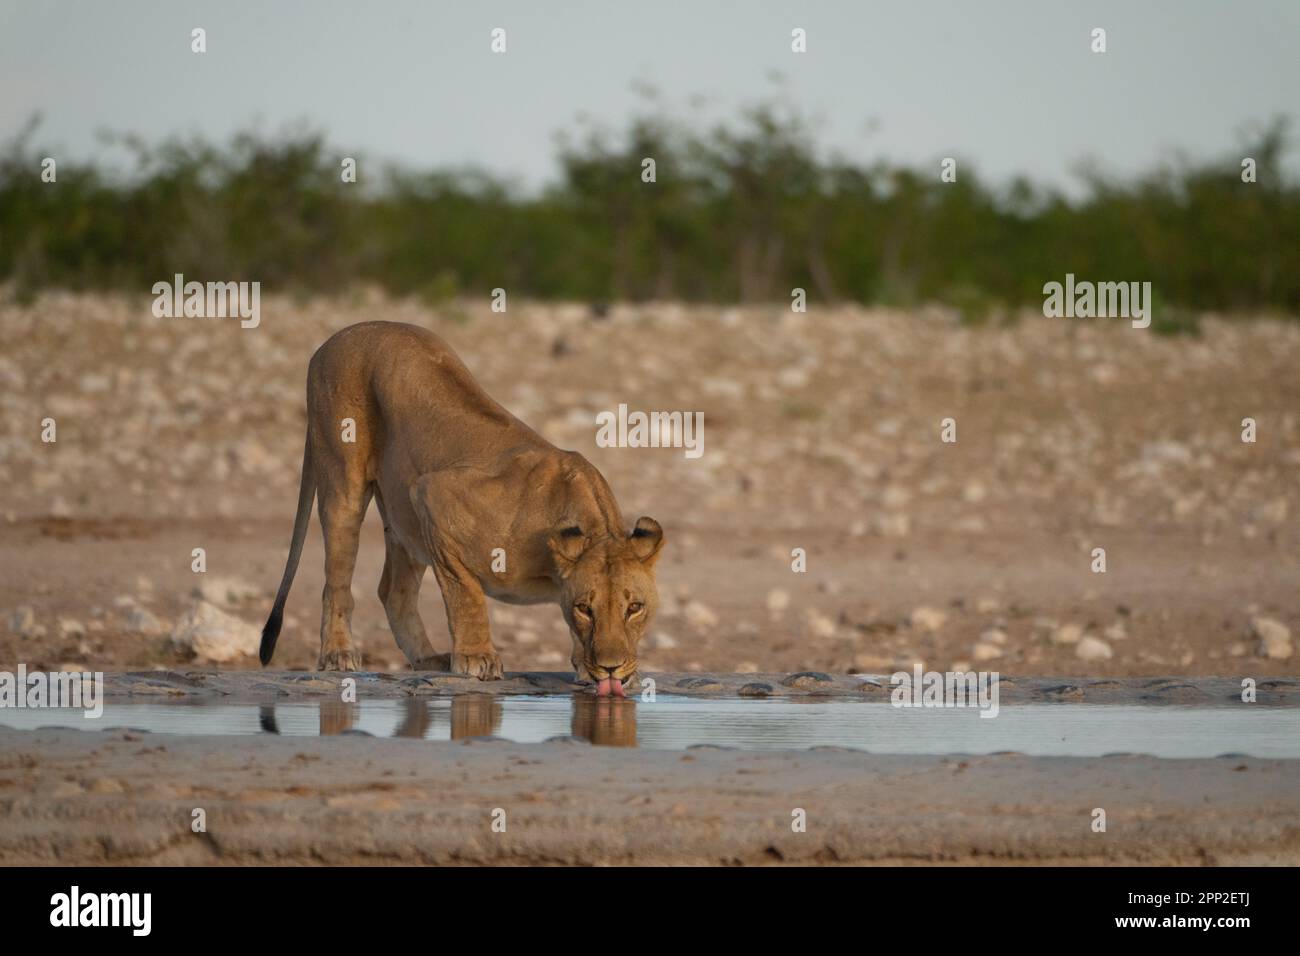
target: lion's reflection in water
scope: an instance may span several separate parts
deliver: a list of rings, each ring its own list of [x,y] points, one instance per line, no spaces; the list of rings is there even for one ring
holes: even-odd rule
[[[450,710],[434,709],[427,702],[410,699],[403,702],[402,717],[391,736],[421,739],[432,736],[436,738],[444,735],[453,740],[496,735],[500,730],[504,707],[499,699],[489,695],[464,695],[452,699]],[[320,703],[319,732],[321,736],[336,735],[354,728],[360,713],[359,705],[332,701]],[[266,728],[265,717],[262,726]]]
[[[571,724],[573,736],[589,740],[593,745],[606,746],[635,747],[637,742],[636,703],[630,699],[576,695],[572,698],[573,706]]]
[[[453,698],[450,713],[450,739],[460,739],[496,735],[500,729],[503,711],[502,703],[498,698],[486,695],[466,695]]]
[[[393,737],[444,739],[454,740],[499,735],[505,708],[500,697],[470,694],[454,697],[449,708],[435,708],[427,701],[409,699],[403,702],[401,718],[392,732]],[[636,703],[634,699],[599,697],[579,694],[571,698],[571,734],[599,746],[635,747],[637,743]],[[361,713],[361,705],[336,701],[320,702],[318,731],[321,736],[337,735],[355,728]],[[259,722],[263,733],[281,734],[274,705],[264,705],[259,712]]]

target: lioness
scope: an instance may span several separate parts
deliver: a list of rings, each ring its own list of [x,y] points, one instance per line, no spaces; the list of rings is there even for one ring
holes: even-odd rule
[[[386,559],[378,590],[395,640],[414,669],[447,669],[447,656],[435,656],[418,611],[418,593],[426,567],[432,566],[444,599],[451,638],[450,670],[488,680],[502,677],[502,662],[489,633],[486,595],[513,604],[559,602],[573,639],[572,662],[579,680],[595,682],[598,695],[620,695],[637,671],[637,644],[658,607],[654,567],[663,547],[663,530],[655,520],[642,516],[629,534],[614,495],[598,470],[577,453],[558,450],[487,395],[449,346],[434,333],[404,323],[368,322],[346,327],[324,343],[310,360],[307,381],[308,423],[295,525],[282,583],[262,636],[259,659],[266,666],[272,657],[316,493],[326,552],[319,669],[356,670],[362,661],[351,636],[352,580],[361,524],[373,494],[384,524]],[[345,441],[346,418],[355,421],[355,441]]]

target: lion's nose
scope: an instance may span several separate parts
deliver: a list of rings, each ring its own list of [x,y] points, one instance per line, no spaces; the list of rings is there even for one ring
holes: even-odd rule
[[[624,661],[614,665],[598,664],[598,668],[612,677],[619,669],[623,667],[626,662]]]

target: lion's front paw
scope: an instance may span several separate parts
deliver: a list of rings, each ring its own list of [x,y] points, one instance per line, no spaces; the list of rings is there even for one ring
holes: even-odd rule
[[[359,671],[362,666],[361,653],[351,648],[334,648],[327,650],[323,649],[319,657],[318,670],[325,671]]]
[[[497,680],[503,677],[503,665],[499,655],[494,649],[485,653],[475,654],[464,654],[453,652],[451,662],[451,672],[475,677],[481,680]]]

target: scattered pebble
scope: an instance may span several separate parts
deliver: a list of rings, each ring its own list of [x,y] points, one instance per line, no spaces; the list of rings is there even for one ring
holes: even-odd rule
[[[126,627],[132,633],[149,636],[155,636],[165,633],[168,628],[156,616],[146,609],[139,607],[135,607],[127,614]]]
[[[60,635],[64,637],[78,637],[83,636],[86,632],[84,624],[77,619],[65,617],[58,618],[58,627]]]
[[[260,628],[228,613],[205,601],[199,601],[189,609],[177,624],[171,635],[172,644],[179,649],[191,653],[199,660],[217,663],[231,662],[257,653],[261,637]]]
[[[1090,634],[1079,639],[1075,645],[1075,655],[1081,659],[1090,661],[1107,660],[1113,658],[1113,651],[1108,643]]]
[[[912,629],[927,633],[934,633],[942,629],[947,620],[947,614],[940,610],[926,606],[919,606],[912,611],[909,617],[909,622]]]
[[[813,609],[808,609],[805,616],[806,620],[806,627],[809,635],[818,638],[830,638],[835,636],[837,629],[834,620]]]
[[[1281,660],[1289,659],[1293,652],[1291,634],[1288,627],[1275,619],[1257,616],[1250,621],[1250,636],[1258,640],[1257,654],[1262,657]]]
[[[1051,643],[1060,646],[1078,644],[1083,636],[1083,627],[1073,624],[1068,624],[1057,627],[1053,630],[1050,637]]]
[[[199,580],[192,592],[192,596],[213,604],[230,606],[240,604],[247,600],[262,597],[261,589],[237,578],[204,574],[199,575]]]
[[[706,630],[717,626],[718,622],[717,616],[708,606],[697,600],[691,600],[685,605],[684,612],[687,621],[693,626]]]

